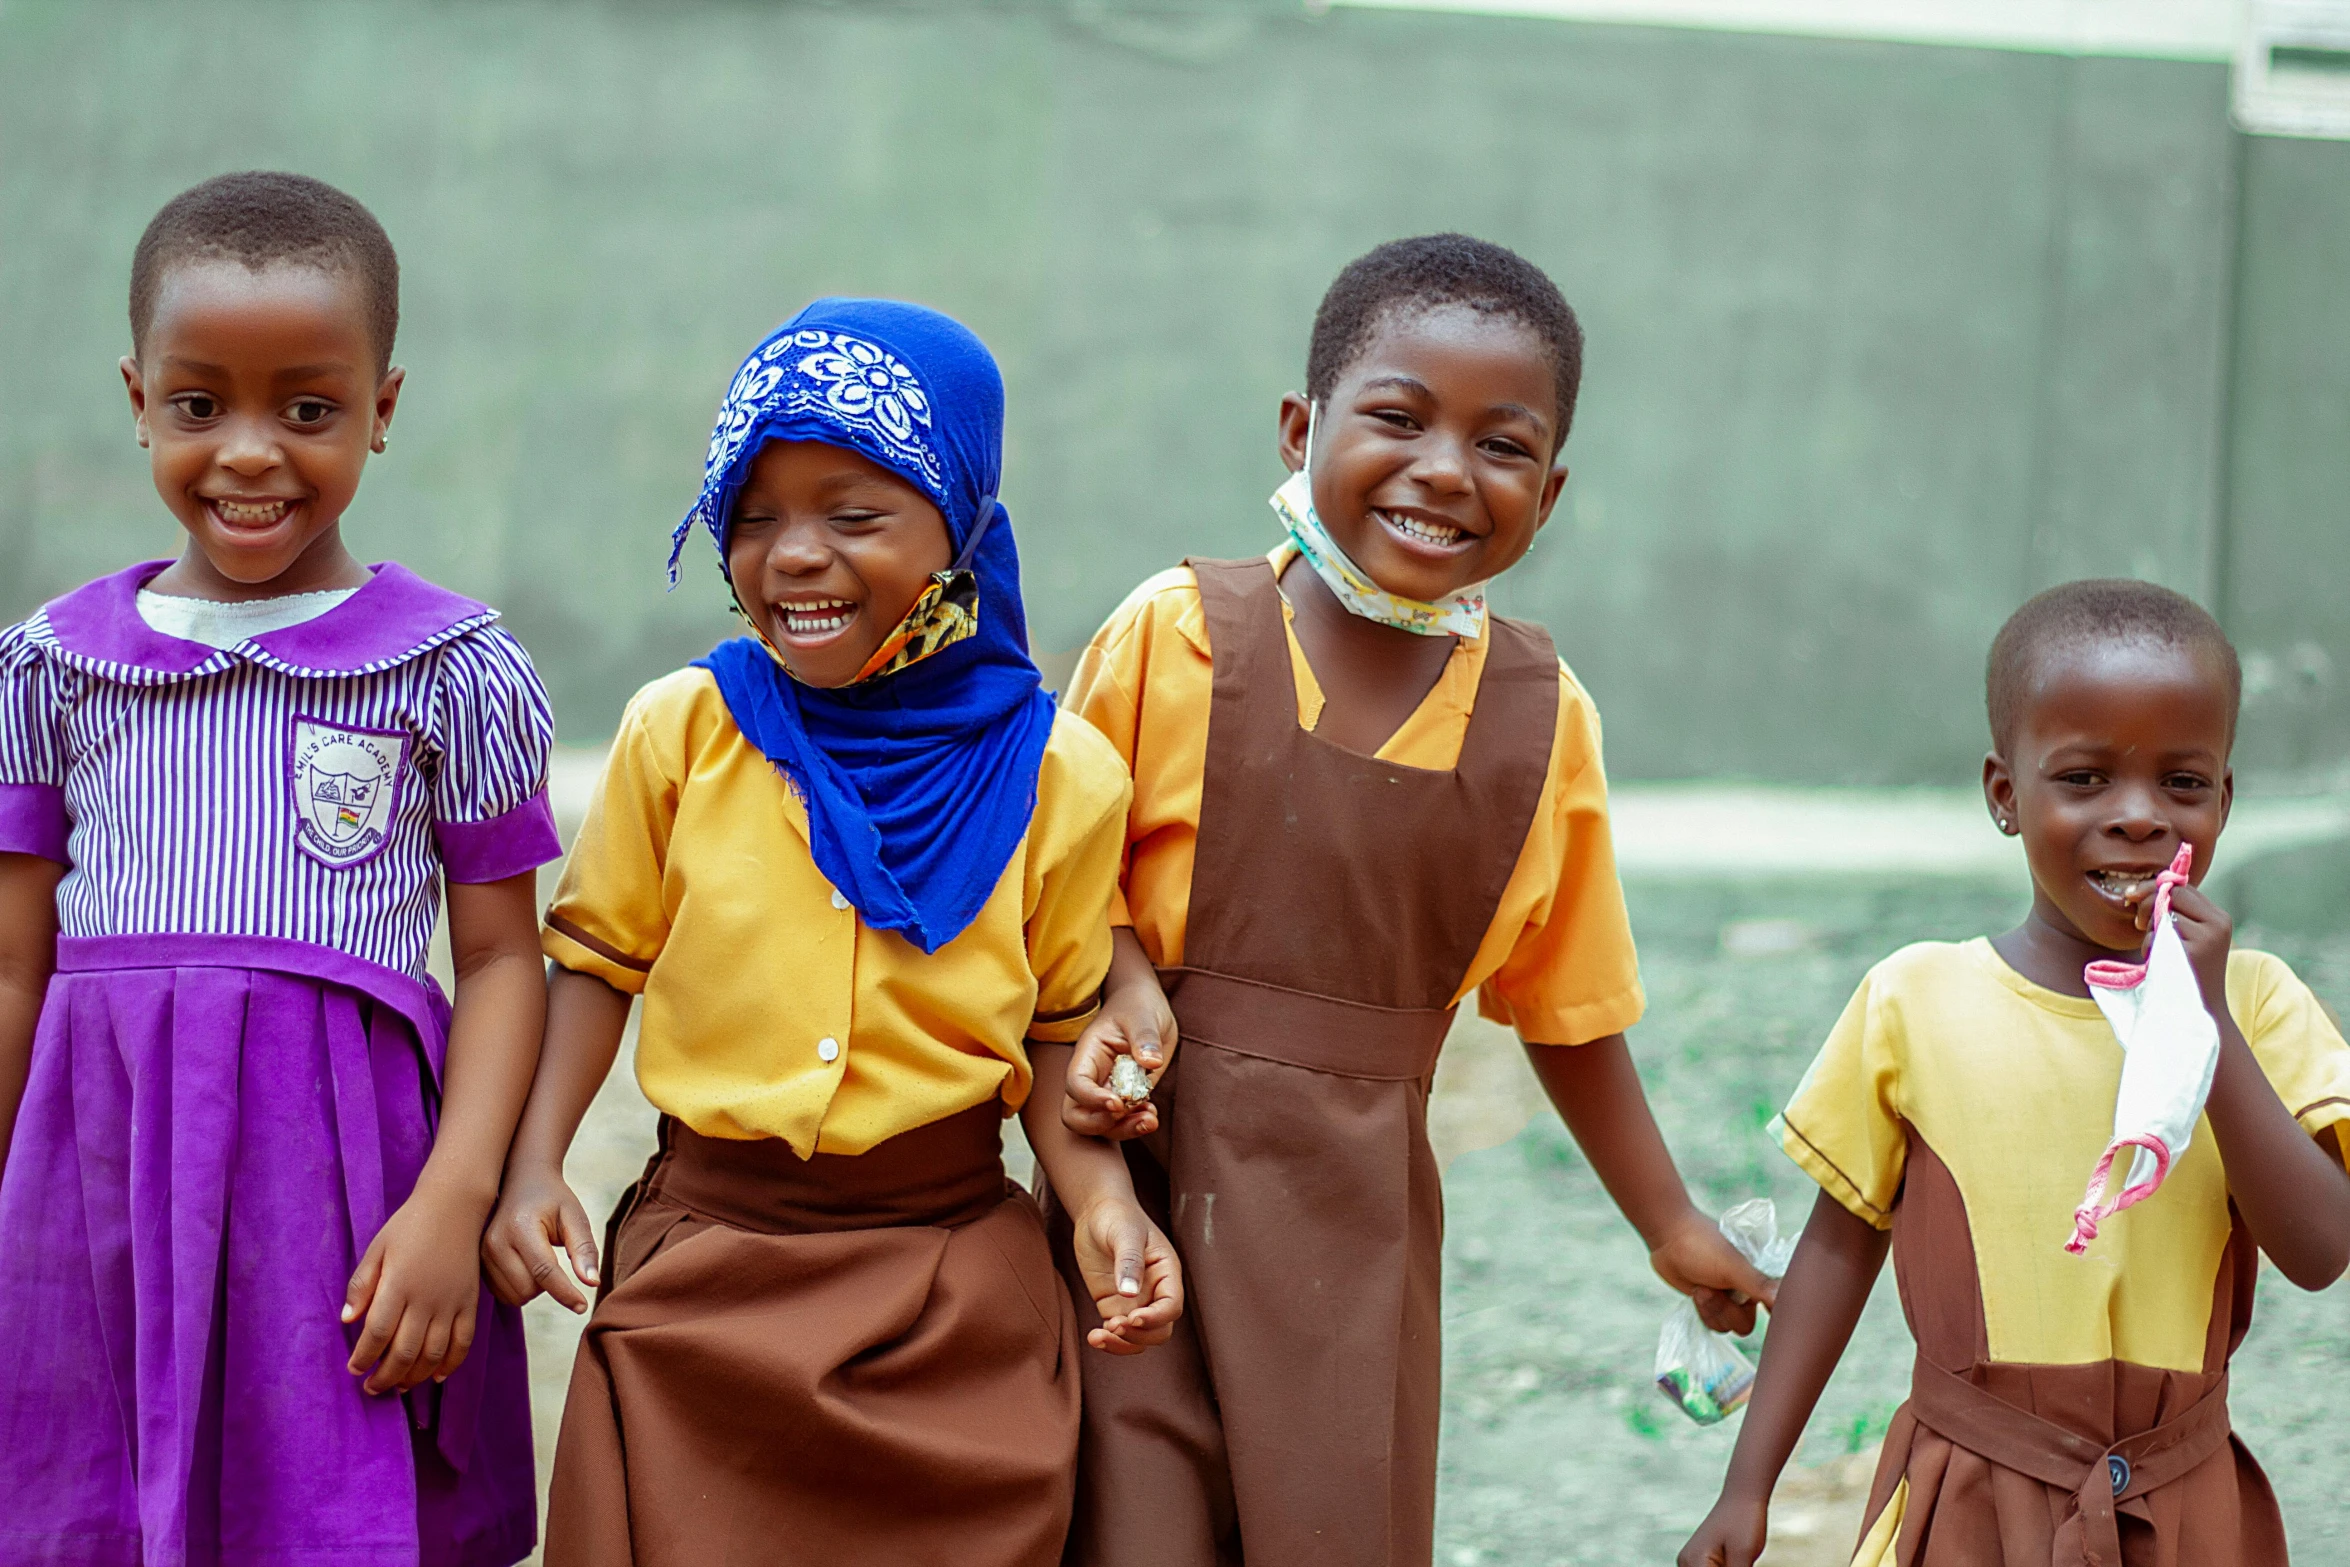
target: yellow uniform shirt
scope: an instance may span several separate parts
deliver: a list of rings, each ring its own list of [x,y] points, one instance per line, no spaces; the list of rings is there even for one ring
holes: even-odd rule
[[[1911,1137],[1919,1138],[1947,1164],[1966,1205],[1993,1361],[2077,1365],[2114,1359],[2190,1373],[2202,1370],[2216,1274],[2231,1230],[2225,1172],[2207,1120],[2154,1196],[2104,1222],[2086,1256],[2065,1253],[2074,1211],[2109,1137],[2124,1052],[2093,1000],[2056,994],[2021,977],[1981,938],[1960,944],[1922,943],[1893,954],[1869,972],[1799,1087],[1778,1128],[1786,1151],[1848,1209],[1880,1228],[1890,1227]],[[2277,957],[2241,949],[2229,957],[2229,1008],[2283,1103],[2311,1134],[2350,1119],[2350,1049],[2308,987]]]
[[[1639,1018],[1644,1002],[1609,833],[1598,714],[1564,665],[1548,774],[1525,845],[1455,1001],[1477,992],[1483,1014],[1537,1043],[1579,1044],[1624,1030]],[[1085,651],[1065,701],[1109,738],[1135,779],[1116,923],[1131,924],[1153,961],[1164,967],[1182,963],[1204,773],[1213,676],[1205,618],[1194,574],[1181,566],[1149,579],[1116,611]],[[1428,696],[1378,752],[1379,758],[1422,769],[1449,770],[1458,758],[1487,654],[1486,640],[1462,638]],[[1324,704],[1321,689],[1293,633],[1288,639],[1301,725],[1312,730]],[[1277,571],[1294,552],[1286,545],[1272,554]]]
[[[1118,758],[1091,727],[1058,714],[1044,757],[1031,826],[976,920],[952,941],[927,956],[897,933],[871,930],[823,878],[810,854],[806,811],[773,764],[739,732],[709,671],[690,667],[649,684],[630,702],[549,914],[543,945],[553,961],[645,998],[635,1068],[648,1100],[702,1134],[722,1138],[781,1137],[798,1153],[860,1154],[887,1138],[1001,1096],[1009,1110],[1025,1100],[1032,1077],[1022,1040],[1071,1041],[1095,1009],[1109,959],[1109,922],[1128,787]]]

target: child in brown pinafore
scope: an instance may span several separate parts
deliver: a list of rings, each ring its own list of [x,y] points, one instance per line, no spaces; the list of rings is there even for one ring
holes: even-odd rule
[[[1089,647],[1067,701],[1112,739],[1136,777],[1109,991],[1072,1064],[1067,1118],[1073,1129],[1128,1138],[1137,1191],[1185,1257],[1189,1314],[1167,1346],[1128,1365],[1088,1364],[1072,1563],[1116,1567],[1425,1565],[1432,1556],[1439,1395],[1440,1184],[1426,1134],[1427,1088],[1454,1010],[1468,995],[1524,1037],[1539,1076],[1664,1276],[1719,1324],[1745,1327],[1770,1288],[1690,1202],[1649,1113],[1622,1037],[1643,1003],[1608,835],[1596,713],[1539,628],[1487,615],[1482,586],[1522,557],[1557,497],[1580,365],[1580,329],[1548,277],[1501,247],[1447,234],[1385,245],[1345,269],[1316,316],[1305,394],[1283,400],[1280,450],[1294,476],[1273,499],[1291,538],[1266,558],[1188,564],[1139,588]],[[1117,1055],[1156,1069],[1171,1060],[1180,1025],[1181,1051],[1146,1104],[1130,1109],[1108,1087]]]
[[[1917,1353],[1911,1393],[1886,1436],[1853,1567],[2276,1567],[2287,1555],[2275,1496],[2228,1418],[2228,1362],[2249,1327],[2260,1254],[2303,1289],[2325,1288],[2350,1259],[2350,1188],[2341,1139],[2350,1114],[2350,1050],[2310,989],[2273,955],[2234,949],[2228,917],[2198,887],[2229,811],[2239,678],[2235,653],[2212,618],[2176,593],[2145,582],[2087,580],[2042,593],[2011,618],[1991,651],[1985,795],[1998,830],[2023,839],[2033,884],[2031,914],[2004,936],[1908,946],[1871,969],[1778,1123],[1784,1148],[1823,1188],[1791,1266],[1721,1498],[1680,1556],[1682,1567],[1749,1567],[1762,1552],[1768,1496],[1852,1330],[1890,1246]],[[2130,1074],[2174,1068],[2163,1093],[2124,1095],[2125,1052],[2091,985],[2162,1008],[2199,1047],[2170,1057],[2141,1027],[2130,1033]],[[2131,1159],[2104,1170],[2132,1103],[2164,1107],[2135,1130],[2156,1172],[2140,1180]]]

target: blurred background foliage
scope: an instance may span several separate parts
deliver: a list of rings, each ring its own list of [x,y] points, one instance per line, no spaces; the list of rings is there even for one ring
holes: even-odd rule
[[[1589,328],[1589,374],[1561,511],[1501,601],[1548,624],[1605,709],[1617,777],[1739,776],[1809,783],[1965,783],[1982,751],[1979,664],[1997,622],[2031,590],[2082,573],[2164,580],[2216,607],[2247,653],[2251,696],[2241,762],[2255,778],[2336,781],[2350,751],[2350,287],[2350,144],[2244,137],[2229,126],[2225,65],[1221,0],[809,4],[216,0],[187,5],[0,0],[0,616],[177,542],[132,443],[116,370],[130,247],[164,198],[217,171],[278,165],[329,178],[373,206],[402,250],[408,394],[352,516],[354,542],[500,605],[545,668],[569,740],[599,740],[636,684],[705,650],[728,626],[706,544],[672,596],[660,576],[669,527],[693,497],[710,413],[740,352],[818,293],[909,295],[961,315],[997,348],[1010,385],[1010,477],[1036,642],[1055,670],[1140,577],[1189,553],[1234,554],[1269,546],[1275,400],[1298,382],[1314,302],[1346,259],[1393,235],[1457,226],[1520,248],[1556,275]]]

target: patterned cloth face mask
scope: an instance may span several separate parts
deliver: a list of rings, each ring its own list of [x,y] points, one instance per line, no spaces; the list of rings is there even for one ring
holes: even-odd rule
[[[991,497],[983,502],[980,518],[963,550],[949,567],[934,574],[903,617],[847,685],[854,686],[902,671],[946,648],[978,635],[981,609],[978,581],[968,565],[997,510]],[[742,607],[737,596],[732,601],[733,613],[749,628],[783,671],[797,682],[799,678],[761,627]]]
[[[1484,582],[1473,584],[1433,602],[1411,599],[1385,591],[1345,554],[1317,515],[1312,498],[1312,443],[1318,408],[1310,406],[1305,462],[1269,499],[1302,557],[1349,612],[1363,618],[1422,635],[1479,638],[1485,631],[1487,608]]]

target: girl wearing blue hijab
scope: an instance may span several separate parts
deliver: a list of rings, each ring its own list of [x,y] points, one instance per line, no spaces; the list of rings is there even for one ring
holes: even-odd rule
[[[1126,1355],[1166,1340],[1181,1309],[1179,1265],[1138,1204],[1118,1151],[1064,1127],[1058,1111],[1070,1045],[1096,1010],[1110,954],[1108,916],[1123,846],[1127,783],[1121,759],[1087,723],[1056,712],[1028,655],[1011,520],[1000,500],[1002,381],[984,345],[945,315],[889,300],[824,299],[776,331],[743,362],[719,411],[700,497],[674,535],[670,573],[697,523],[713,536],[746,634],[642,690],[631,703],[546,923],[551,974],[545,1047],[484,1251],[494,1289],[517,1304],[544,1289],[576,1311],[594,1287],[557,1453],[544,1558],[553,1567],[717,1560],[932,1560],[1039,1567],[1058,1562],[1069,1520],[1078,1413],[1077,1331],[1033,1200],[1004,1177],[1000,1122],[1020,1109],[1040,1165],[1076,1216],[1082,1278],[1105,1322],[1087,1342]],[[561,1166],[573,1131],[611,1066],[636,995],[643,996],[636,1075],[660,1115],[658,1152],[613,1215],[601,1256]]]

